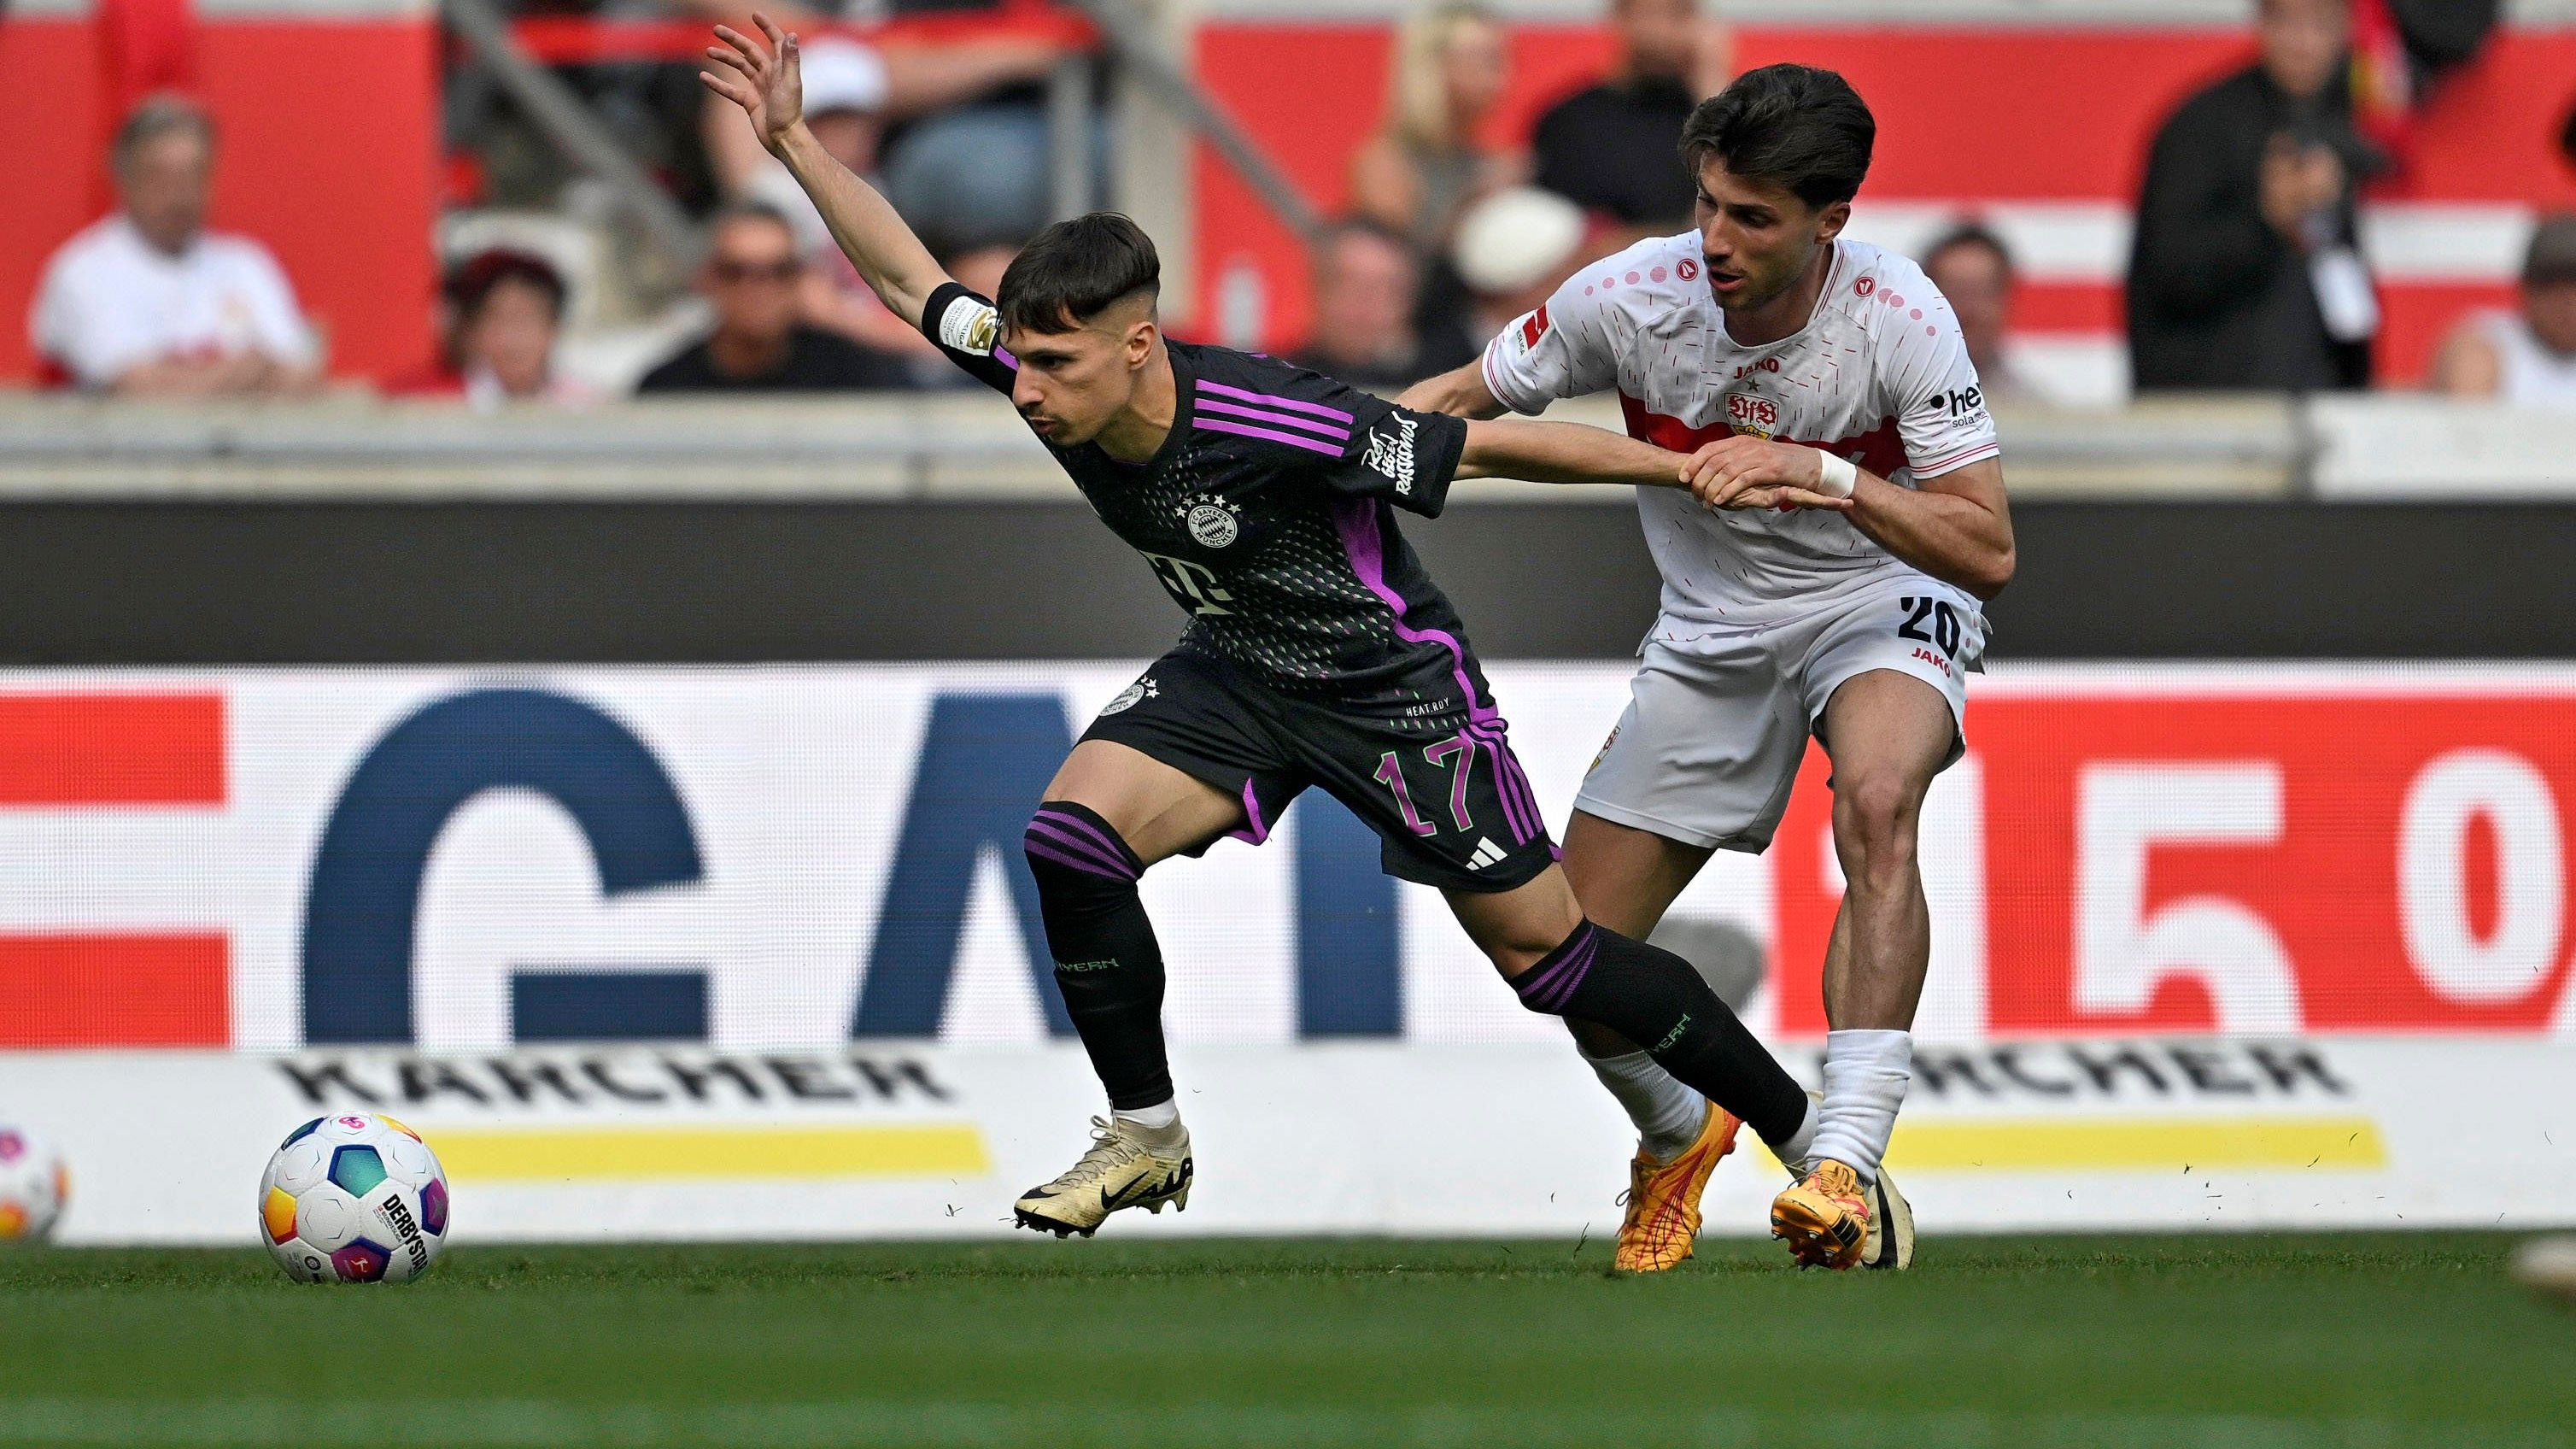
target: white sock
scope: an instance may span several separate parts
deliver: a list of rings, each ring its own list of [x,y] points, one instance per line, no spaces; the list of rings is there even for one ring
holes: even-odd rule
[[[1149,1147],[1157,1149],[1175,1148],[1187,1141],[1186,1130],[1181,1126],[1176,1097],[1154,1105],[1130,1109],[1113,1109],[1113,1120],[1137,1129],[1137,1135]]]
[[[1811,1094],[1806,1112],[1797,1130],[1786,1141],[1766,1144],[1794,1180],[1804,1176],[1822,1122],[1820,1102]]]
[[[1687,1150],[1698,1138],[1705,1124],[1707,1100],[1700,1092],[1679,1081],[1642,1050],[1606,1058],[1582,1054],[1605,1087],[1621,1104],[1638,1130],[1643,1151],[1660,1161],[1667,1161]]]
[[[1825,1099],[1810,1155],[1817,1160],[1830,1159],[1851,1167],[1864,1185],[1874,1183],[1910,1078],[1911,1040],[1909,1032],[1892,1030],[1837,1030],[1828,1032],[1824,1069]]]

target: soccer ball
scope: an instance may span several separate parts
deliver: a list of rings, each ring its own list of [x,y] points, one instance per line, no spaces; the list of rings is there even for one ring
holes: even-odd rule
[[[289,1134],[269,1163],[260,1183],[259,1210],[263,1239],[288,1276],[308,1282],[401,1282],[425,1273],[447,1240],[450,1196],[442,1168],[420,1135],[393,1118],[372,1114],[347,1114],[314,1119]]]
[[[69,1198],[68,1170],[61,1156],[41,1139],[20,1128],[0,1124],[0,1241],[41,1241],[52,1233]]]

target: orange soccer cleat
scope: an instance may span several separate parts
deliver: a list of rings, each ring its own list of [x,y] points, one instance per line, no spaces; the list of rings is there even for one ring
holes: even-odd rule
[[[1773,1236],[1785,1240],[1801,1266],[1820,1266],[1839,1271],[1859,1265],[1869,1236],[1869,1213],[1865,1191],[1851,1166],[1829,1159],[1819,1163],[1802,1181],[1782,1191],[1774,1200],[1771,1212]]]
[[[1691,1256],[1702,1219],[1699,1204],[1707,1182],[1716,1165],[1733,1150],[1742,1122],[1713,1103],[1707,1106],[1702,1133],[1689,1147],[1667,1162],[1659,1162],[1640,1150],[1631,1161],[1631,1185],[1623,1197],[1625,1209],[1616,1244],[1614,1267],[1619,1271],[1643,1273],[1670,1270]]]

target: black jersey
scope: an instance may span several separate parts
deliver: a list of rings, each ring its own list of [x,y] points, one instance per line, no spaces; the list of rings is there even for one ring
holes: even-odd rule
[[[1170,434],[1145,464],[1124,464],[1092,444],[1050,449],[1104,523],[1143,556],[1171,598],[1193,617],[1178,647],[1228,660],[1274,688],[1370,709],[1395,711],[1457,696],[1475,668],[1456,614],[1395,527],[1394,506],[1436,517],[1444,502],[1467,436],[1463,419],[1407,410],[1308,370],[1224,348],[1167,342],[1178,397]],[[1018,362],[998,344],[991,302],[952,282],[934,291],[923,313],[923,330],[960,367],[1005,394],[1012,388]]]

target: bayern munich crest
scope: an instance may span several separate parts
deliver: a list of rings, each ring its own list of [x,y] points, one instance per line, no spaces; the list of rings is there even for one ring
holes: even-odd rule
[[[1236,506],[1212,495],[1195,495],[1184,502],[1186,527],[1193,539],[1207,548],[1224,548],[1235,542],[1240,535],[1240,525]]]
[[[1121,713],[1144,700],[1158,696],[1158,689],[1151,677],[1147,676],[1134,682],[1100,710],[1100,715],[1105,716]]]

